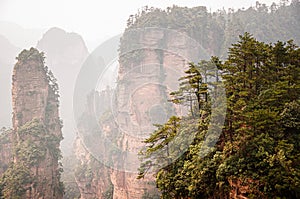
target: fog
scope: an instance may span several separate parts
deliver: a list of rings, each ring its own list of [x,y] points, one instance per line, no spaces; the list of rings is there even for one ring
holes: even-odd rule
[[[12,114],[11,99],[11,81],[12,69],[15,62],[15,58],[21,49],[33,47],[37,47],[41,50],[46,52],[46,63],[57,78],[60,87],[61,95],[60,101],[61,105],[60,113],[65,125],[63,129],[64,136],[63,147],[70,148],[75,135],[76,129],[73,123],[72,102],[73,92],[75,81],[81,66],[84,62],[85,58],[104,42],[117,35],[122,34],[126,26],[126,22],[129,16],[138,12],[143,6],[156,7],[164,9],[169,6],[175,5],[191,7],[198,6],[206,6],[209,11],[215,11],[219,9],[228,10],[228,8],[241,9],[255,6],[255,0],[247,0],[243,1],[235,0],[221,1],[217,0],[207,1],[202,0],[194,1],[178,0],[174,1],[142,0],[120,1],[115,0],[109,1],[102,1],[90,0],[86,1],[58,0],[45,1],[31,0],[26,1],[16,0],[0,0],[0,34],[1,38],[0,51],[1,54],[0,67],[1,80],[0,78],[1,90],[0,109],[2,113],[0,119],[0,126],[10,127]],[[46,38],[47,31],[55,26],[59,28],[56,33],[53,33],[52,38]],[[57,53],[51,46],[57,41],[60,44],[67,44],[59,47],[62,51]],[[269,5],[274,1],[271,0],[263,0],[259,2]],[[106,74],[105,81],[113,84],[114,80],[110,79]],[[107,87],[105,83],[101,82],[103,88]],[[116,71],[114,70],[114,77],[116,77]],[[44,42],[43,46],[38,42]]]
[[[0,0],[0,21],[5,21],[12,22],[21,26],[31,33],[27,34],[18,31],[20,37],[17,39],[14,31],[8,32],[10,30],[3,30],[0,23],[0,34],[4,34],[10,39],[13,44],[21,44],[18,40],[22,38],[27,41],[23,41],[24,46],[16,46],[23,48],[28,47],[28,43],[34,45],[37,40],[41,38],[42,33],[52,27],[59,27],[69,32],[75,32],[82,35],[90,51],[99,45],[104,41],[117,34],[120,34],[124,29],[129,15],[134,14],[142,7],[146,5],[155,7],[164,8],[174,5],[191,7],[198,6],[206,6],[208,10],[215,11],[219,9],[226,9],[231,8],[238,9],[247,8],[251,6],[255,6],[256,0],[246,0],[242,1],[236,0],[225,0],[227,1],[215,0],[208,1],[202,0],[173,0],[175,1],[167,0],[162,1],[156,0],[139,0],[121,1],[115,0],[105,1],[89,0],[85,1],[79,0],[51,0],[42,1],[36,0],[29,0],[25,1],[19,0]],[[279,3],[279,0],[261,0],[260,2],[269,5],[273,2]]]
[[[205,112],[201,113],[199,91],[194,91],[180,95],[182,85],[191,86],[191,81],[182,83],[190,63],[199,63],[199,67],[195,67],[207,85],[207,90],[202,97],[216,97],[211,102],[212,115],[207,134],[199,151],[199,156],[205,157],[217,142],[222,130],[219,124],[224,124],[227,109],[225,88],[216,63],[208,63],[203,70],[200,66],[203,60],[209,60],[213,55],[224,61],[229,53],[228,48],[238,40],[238,36],[248,32],[259,41],[269,43],[294,39],[296,44],[300,44],[299,27],[299,8],[293,8],[293,3],[289,6],[285,6],[288,0],[276,0],[275,4],[283,6],[270,6],[275,0],[243,0],[210,0],[130,0],[126,1],[114,0],[107,1],[91,0],[84,1],[80,0],[0,0],[0,128],[12,128],[12,76],[16,58],[21,51],[33,47],[44,53],[46,58],[44,63],[53,73],[54,78],[50,77],[52,85],[59,87],[59,116],[63,123],[62,132],[64,139],[58,141],[56,146],[61,148],[64,171],[62,178],[66,186],[66,198],[75,198],[75,194],[90,194],[86,184],[79,184],[85,181],[89,173],[90,182],[99,184],[89,186],[115,193],[115,198],[120,198],[122,188],[131,189],[138,193],[144,188],[136,178],[140,163],[139,155],[142,149],[146,148],[145,139],[152,133],[157,131],[159,124],[167,124],[175,116],[179,118],[191,114],[195,120],[207,117]],[[177,122],[175,118],[174,128],[179,130],[173,141],[153,154],[161,159],[157,168],[160,169],[174,162],[188,150],[198,131],[184,119],[176,128]],[[22,72],[20,76],[29,84],[28,89],[23,88],[24,83],[20,83],[18,89],[14,89],[14,95],[20,91],[29,91],[22,96],[20,107],[26,103],[40,106],[42,111],[35,111],[46,117],[48,105],[43,106],[37,94],[23,100],[23,96],[30,96],[30,89],[36,89],[39,84],[32,85],[31,79],[47,80],[43,88],[48,95],[49,77],[36,78],[35,69],[25,69],[32,75],[29,79]],[[59,123],[58,130],[61,134],[61,124],[56,112],[54,123]],[[117,172],[124,172],[127,176],[123,177]],[[126,181],[123,187],[117,183]],[[198,106],[192,104],[197,98]],[[166,11],[151,9],[155,7]],[[15,111],[15,118],[19,119]]]

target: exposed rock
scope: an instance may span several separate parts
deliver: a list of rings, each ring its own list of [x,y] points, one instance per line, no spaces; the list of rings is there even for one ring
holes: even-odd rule
[[[88,97],[86,112],[82,115],[82,119],[78,126],[80,134],[76,143],[77,157],[81,162],[80,166],[92,169],[91,170],[90,188],[86,188],[86,184],[82,183],[86,181],[86,177],[82,175],[77,175],[77,179],[81,192],[81,199],[97,198],[132,199],[139,199],[150,193],[154,196],[158,197],[159,193],[154,187],[154,177],[150,174],[143,179],[137,180],[137,172],[140,162],[137,156],[138,152],[145,145],[141,142],[154,130],[153,123],[164,123],[170,115],[174,113],[174,108],[168,104],[168,91],[177,89],[177,80],[183,73],[184,69],[188,62],[185,58],[192,58],[194,52],[189,51],[185,46],[190,45],[187,37],[182,36],[181,38],[175,37],[170,33],[159,30],[141,32],[138,37],[135,34],[134,41],[139,45],[143,46],[143,50],[139,50],[126,54],[127,57],[120,57],[120,64],[117,82],[119,82],[115,91],[106,90]],[[103,194],[104,188],[112,187],[112,193],[106,197]],[[166,45],[165,48],[174,50],[173,52],[160,50],[162,45]],[[128,41],[124,41],[123,45],[133,40],[129,35]],[[98,167],[91,164],[92,160],[97,163]],[[95,113],[98,120],[94,121]],[[95,96],[100,96],[95,100],[90,100],[95,98]],[[100,106],[100,108],[94,107],[94,105]],[[100,190],[103,192],[98,192],[94,190]]]
[[[141,142],[154,130],[153,123],[164,123],[170,115],[175,113],[172,107],[168,102],[168,91],[177,89],[177,80],[183,73],[185,67],[193,54],[187,47],[190,46],[189,41],[186,36],[179,37],[172,32],[156,29],[143,31],[138,37],[135,37],[135,41],[142,45],[144,50],[140,51],[142,58],[141,60],[129,59],[125,61],[121,58],[118,81],[116,104],[117,120],[121,135],[117,142],[119,147],[124,151],[128,151],[132,154],[137,154],[145,144]],[[114,199],[138,199],[143,197],[148,192],[152,192],[157,198],[158,190],[154,191],[150,185],[154,182],[154,177],[150,174],[143,179],[138,180],[136,172],[140,163],[137,158],[127,159],[129,160],[121,162],[124,170],[119,171],[113,170],[111,176],[114,187]],[[124,41],[123,45],[127,45],[130,40],[130,35],[128,41]],[[173,49],[169,52],[167,49]],[[130,173],[127,168],[131,169]]]
[[[269,33],[274,31],[257,22],[257,17],[250,18],[242,15],[251,10],[225,14],[209,13],[205,7],[185,8],[174,6],[165,10],[146,7],[135,15],[130,16],[127,22],[127,28],[121,39],[118,76],[114,99],[113,110],[107,113],[112,116],[106,116],[104,120],[99,117],[92,122],[93,130],[89,129],[87,125],[81,126],[80,133],[80,144],[76,147],[85,146],[85,154],[91,154],[96,159],[108,166],[109,179],[113,186],[113,194],[108,198],[121,199],[129,199],[142,198],[150,192],[148,184],[154,181],[150,173],[144,180],[136,180],[137,175],[135,171],[139,165],[139,161],[136,156],[143,145],[142,141],[153,131],[152,123],[164,123],[166,118],[173,114],[184,114],[184,110],[170,106],[166,103],[169,91],[177,90],[178,78],[182,76],[184,69],[188,62],[197,62],[201,60],[209,60],[211,56],[227,57],[227,48],[238,39],[238,35],[250,30],[255,36],[269,38]],[[291,31],[285,30],[283,35],[295,38],[296,44],[299,40],[298,35]],[[272,12],[268,17],[265,13],[261,19],[268,19],[272,25],[275,16]],[[92,180],[101,180],[101,176],[93,175]],[[95,198],[106,198],[93,191]],[[86,124],[93,118],[83,114],[82,118],[88,118]],[[103,137],[107,138],[111,146],[106,146]],[[89,194],[84,194],[81,198],[92,198]],[[271,37],[270,43],[281,37]],[[104,183],[103,187],[97,187],[101,190],[109,185]],[[79,156],[83,163],[89,161]],[[93,174],[99,170],[91,169]],[[293,17],[292,22],[298,24]],[[289,24],[282,20],[283,24]],[[254,27],[258,27],[253,33]],[[150,28],[148,27],[162,27],[160,28]],[[80,190],[84,193],[84,187]],[[157,194],[157,190],[151,193]],[[255,16],[260,13],[254,12]],[[102,172],[106,170],[101,167]],[[243,17],[243,22],[239,22]]]
[[[113,185],[110,180],[109,169],[95,159],[84,146],[81,139],[77,138],[75,142],[75,145],[77,158],[81,160],[79,164],[76,169],[76,182],[79,188],[82,199],[89,198],[106,198],[108,196],[113,194]]]
[[[59,165],[59,160],[61,157],[59,146],[62,139],[61,129],[62,125],[59,118],[57,84],[53,76],[44,65],[44,55],[33,48],[29,50],[23,50],[17,58],[18,60],[14,68],[13,75],[12,99],[13,105],[13,130],[4,138],[8,139],[6,145],[14,150],[4,156],[4,160],[13,159],[2,176],[1,183],[3,187],[2,194],[7,198],[43,198],[45,199],[62,198],[63,194],[63,187],[60,179],[61,169]],[[12,138],[9,142],[10,137]]]
[[[46,54],[47,58],[46,63],[52,63],[51,67],[55,71],[59,72],[59,68],[61,70],[65,69],[66,71],[71,69],[74,70],[79,69],[73,67],[80,67],[82,63],[88,55],[88,51],[86,46],[81,36],[76,33],[68,33],[61,29],[56,27],[50,29],[43,35],[42,39],[37,42],[37,48],[41,50]],[[67,64],[63,67],[62,66],[63,64]]]
[[[105,106],[109,104],[110,100],[109,96],[109,91],[100,93],[96,92],[91,93],[87,98],[87,102],[86,107],[78,126],[81,132],[87,132],[83,137],[78,134],[77,138],[74,144],[75,153],[77,158],[79,161],[75,173],[76,182],[79,188],[82,199],[87,198],[110,198],[113,193],[113,185],[110,179],[110,168],[109,168],[95,157],[93,152],[87,148],[85,144],[94,145],[93,149],[102,151],[104,150],[109,151],[109,147],[105,146],[105,143],[100,141],[101,131],[98,125],[93,118],[93,115],[96,111],[96,114],[103,114],[104,110],[99,108],[99,106],[94,107],[94,99],[97,103],[96,104]],[[113,136],[111,133],[107,136]]]

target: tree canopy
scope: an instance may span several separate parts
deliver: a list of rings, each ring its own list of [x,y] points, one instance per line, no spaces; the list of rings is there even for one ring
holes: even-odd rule
[[[139,177],[142,178],[150,168],[154,168],[161,160],[156,151],[169,147],[168,145],[176,135],[182,133],[186,135],[193,133],[195,137],[185,152],[175,160],[155,170],[156,184],[162,194],[162,198],[235,198],[239,197],[248,198],[300,198],[300,192],[300,77],[300,48],[294,44],[292,40],[285,42],[279,41],[273,44],[268,44],[257,40],[249,33],[239,36],[239,40],[229,48],[227,60],[221,61],[215,56],[211,61],[218,69],[219,81],[223,82],[226,90],[227,108],[225,121],[221,135],[213,148],[204,158],[198,154],[204,142],[204,138],[210,124],[212,95],[208,92],[204,74],[195,70],[195,64],[191,64],[185,76],[181,78],[180,89],[172,93],[175,97],[172,102],[183,105],[192,100],[188,114],[181,117],[171,117],[167,123],[157,126],[157,130],[145,141],[146,147],[141,153],[142,160]],[[183,132],[183,126],[188,130]],[[194,117],[196,113],[201,117]]]

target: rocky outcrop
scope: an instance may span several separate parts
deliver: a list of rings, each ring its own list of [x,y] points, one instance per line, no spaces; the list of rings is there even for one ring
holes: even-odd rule
[[[113,185],[110,178],[110,168],[98,159],[96,155],[95,151],[101,151],[105,154],[109,153],[110,148],[101,141],[102,134],[103,135],[98,123],[94,119],[94,114],[101,115],[105,115],[105,109],[100,109],[100,104],[106,107],[109,107],[110,99],[109,94],[112,90],[108,90],[100,93],[96,92],[93,92],[88,95],[85,110],[78,124],[78,128],[80,129],[80,132],[85,132],[85,134],[78,134],[74,144],[74,148],[76,156],[78,160],[75,172],[75,176],[76,182],[79,188],[81,197],[82,199],[89,198],[111,198],[113,193]],[[109,114],[105,117],[110,121]],[[112,133],[107,136],[114,136]],[[87,145],[94,147],[87,147]]]
[[[136,51],[142,59],[134,59],[134,55],[129,49],[129,59],[120,57],[120,64],[117,89],[116,94],[116,116],[120,134],[117,144],[121,150],[131,154],[138,154],[144,145],[142,141],[152,133],[154,129],[153,124],[164,123],[172,114],[180,114],[173,106],[168,103],[169,96],[169,92],[177,89],[177,80],[182,74],[189,61],[193,61],[193,59],[198,53],[197,49],[191,50],[192,45],[189,37],[184,36],[184,33],[177,34],[171,31],[167,31],[162,29],[149,29],[139,30],[137,34],[125,33],[124,37],[123,45],[128,45],[129,41],[135,41],[138,43],[129,45],[141,46],[143,50],[137,49]],[[147,194],[152,193],[152,197],[158,196],[158,190],[154,191],[150,184],[154,182],[154,178],[150,173],[144,179],[137,179],[137,172],[140,162],[136,155],[131,158],[123,156],[122,169],[112,171],[111,178],[114,185],[114,198],[117,199],[141,198]],[[135,39],[131,38],[134,34]]]
[[[76,178],[76,182],[79,188],[81,197],[82,199],[89,198],[111,198],[113,191],[113,185],[110,179],[110,170],[102,164],[96,159],[92,155],[84,146],[81,139],[78,136],[75,141],[75,145],[77,157],[80,161],[77,166],[75,174]]]
[[[112,198],[116,199],[157,198],[157,190],[149,191],[147,185],[154,181],[150,173],[147,179],[137,180],[136,168],[140,165],[136,155],[143,145],[142,141],[154,130],[152,123],[162,123],[173,113],[180,115],[184,110],[168,105],[167,101],[169,91],[177,90],[178,78],[182,76],[184,68],[191,61],[209,60],[211,55],[226,57],[228,47],[238,39],[238,35],[248,30],[256,35],[263,35],[267,38],[272,37],[267,32],[274,33],[273,29],[269,29],[262,26],[257,17],[248,17],[261,15],[262,19],[269,18],[273,25],[274,13],[269,14],[256,12],[247,16],[243,13],[250,13],[252,8],[245,11],[240,10],[235,13],[208,13],[206,8],[201,6],[193,8],[182,8],[175,6],[163,10],[145,7],[137,14],[130,16],[127,22],[127,28],[121,40],[119,62],[118,83],[113,100],[113,108],[107,112],[104,117],[99,116],[96,121],[90,122],[94,119],[83,114],[82,119],[87,118],[79,130],[80,134],[76,143],[77,149],[82,149],[76,152],[85,155],[77,156],[85,168],[90,168],[92,174],[90,179],[91,187],[96,187],[100,190],[112,184],[112,195],[105,197],[101,194],[93,191],[97,189],[85,189],[81,182],[81,188],[82,198]],[[101,176],[95,175],[99,170],[109,174],[109,180],[98,184],[93,182],[102,181]],[[96,167],[91,166],[91,158],[95,159],[103,166]],[[296,34],[292,33],[290,38],[298,38]],[[79,175],[76,180],[86,179]],[[253,26],[257,27],[253,33]],[[278,40],[277,36],[271,39]],[[296,24],[295,19],[290,20]],[[278,20],[280,24],[284,20]],[[162,27],[160,28],[150,28],[148,27]],[[283,19],[287,17],[278,17]]]
[[[85,168],[90,168],[91,173],[90,184],[90,188],[86,188],[86,178],[81,169],[81,176],[77,171],[77,179],[81,192],[81,199],[90,198],[138,199],[148,196],[154,198],[159,196],[159,192],[154,187],[154,177],[150,174],[143,179],[137,180],[137,173],[140,162],[137,155],[144,145],[142,141],[154,130],[153,123],[164,123],[170,115],[180,112],[168,102],[169,97],[168,93],[173,90],[177,90],[177,80],[182,75],[187,63],[193,59],[199,53],[193,49],[185,48],[192,45],[190,39],[182,34],[181,38],[172,32],[156,29],[140,31],[138,34],[124,35],[122,43],[129,52],[120,57],[117,87],[113,90],[105,90],[100,93],[96,93],[88,98],[86,111],[82,116],[78,126],[79,128],[79,134],[75,145],[77,157],[82,163],[78,167]],[[140,46],[142,47],[132,51],[124,45]],[[108,191],[110,194],[106,196],[102,194]],[[93,117],[97,116],[97,122]],[[101,190],[101,192],[94,191]]]
[[[61,116],[64,121],[64,126],[62,130],[65,138],[61,144],[64,155],[69,155],[72,150],[72,144],[75,138],[75,126],[73,123],[73,92],[77,76],[82,64],[85,60],[89,53],[85,44],[81,36],[75,33],[69,33],[59,28],[50,28],[37,43],[37,48],[45,53],[46,57],[46,63],[49,67],[57,79],[58,83],[60,86],[60,98],[61,108],[60,110]]]
[[[11,141],[7,141],[6,146],[13,146],[13,151],[6,155],[12,159],[4,173],[1,180],[2,189],[1,191],[5,198],[43,198],[45,199],[62,198],[63,194],[63,187],[60,179],[61,169],[59,165],[59,160],[61,156],[59,147],[62,136],[61,130],[62,124],[59,118],[58,105],[58,89],[56,81],[52,74],[44,65],[44,55],[33,48],[29,50],[23,50],[17,58],[18,61],[14,67],[13,76],[12,98],[13,110],[13,130],[4,138],[9,139],[11,136]]]

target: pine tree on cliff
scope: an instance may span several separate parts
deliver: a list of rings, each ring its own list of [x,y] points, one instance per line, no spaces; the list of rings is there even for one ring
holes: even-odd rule
[[[202,159],[199,155],[203,141],[203,136],[207,131],[209,120],[197,123],[199,127],[193,129],[198,131],[194,141],[185,153],[172,163],[155,172],[157,186],[162,192],[162,198],[195,198],[300,198],[300,144],[300,77],[300,49],[291,41],[285,42],[278,42],[272,45],[257,41],[252,35],[245,33],[236,44],[229,49],[229,57],[221,64],[218,59],[213,58],[222,74],[227,96],[227,114],[223,130],[222,137],[210,154]],[[155,162],[160,161],[155,155],[156,143],[166,144],[172,141],[165,137],[155,135],[167,127],[165,123],[144,142],[149,143],[143,154],[148,160],[146,166],[153,166]],[[169,132],[180,132],[181,127],[187,123],[181,117],[181,125]],[[140,178],[145,172],[145,164],[141,164]]]

